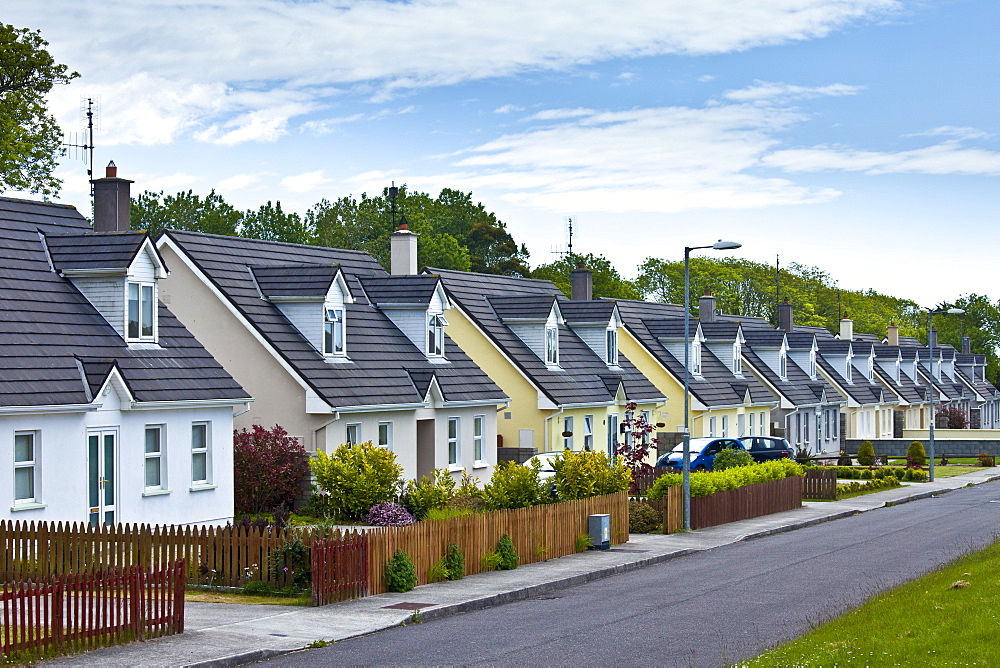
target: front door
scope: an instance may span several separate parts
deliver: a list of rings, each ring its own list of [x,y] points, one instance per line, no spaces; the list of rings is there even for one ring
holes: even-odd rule
[[[117,446],[118,434],[116,430],[88,431],[88,477],[89,523],[93,525],[104,524],[114,524],[116,520],[116,482]]]

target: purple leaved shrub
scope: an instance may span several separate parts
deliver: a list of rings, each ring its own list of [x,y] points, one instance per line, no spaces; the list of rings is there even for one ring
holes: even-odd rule
[[[369,525],[380,526],[398,526],[410,524],[416,522],[416,519],[406,508],[399,504],[391,502],[380,502],[371,507],[366,517],[366,521]]]

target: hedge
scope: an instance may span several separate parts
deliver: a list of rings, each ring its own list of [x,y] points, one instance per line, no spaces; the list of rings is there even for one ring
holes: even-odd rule
[[[719,491],[734,489],[748,485],[796,476],[804,476],[804,467],[789,459],[782,459],[748,466],[733,468],[721,471],[694,472],[690,474],[691,486],[692,497],[706,496]],[[678,473],[669,473],[659,477],[649,491],[648,497],[652,499],[661,498],[666,495],[668,488],[682,485],[683,475]]]

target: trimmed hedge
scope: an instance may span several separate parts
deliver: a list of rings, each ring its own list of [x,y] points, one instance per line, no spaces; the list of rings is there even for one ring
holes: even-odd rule
[[[797,476],[804,476],[804,467],[789,459],[783,459],[719,471],[692,472],[690,476],[692,497],[707,496],[716,492],[738,488],[753,484]],[[677,473],[669,473],[658,478],[647,494],[649,498],[654,499],[665,496],[669,487],[682,485],[684,475]]]

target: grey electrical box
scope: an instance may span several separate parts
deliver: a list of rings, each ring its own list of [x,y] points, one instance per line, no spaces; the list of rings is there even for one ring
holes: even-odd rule
[[[605,550],[610,549],[610,515],[606,514],[589,515],[588,522],[590,542],[589,549],[594,550]]]

